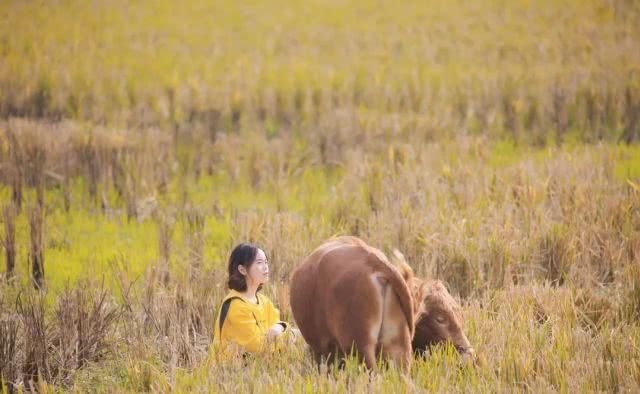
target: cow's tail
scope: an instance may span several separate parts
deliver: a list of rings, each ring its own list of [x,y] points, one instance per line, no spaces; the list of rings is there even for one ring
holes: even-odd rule
[[[369,253],[368,262],[373,265],[378,272],[382,273],[395,292],[400,302],[400,304],[408,324],[411,336],[413,338],[415,326],[414,319],[415,321],[414,315],[413,298],[410,291],[409,285],[399,270],[386,261],[382,260],[376,253]]]

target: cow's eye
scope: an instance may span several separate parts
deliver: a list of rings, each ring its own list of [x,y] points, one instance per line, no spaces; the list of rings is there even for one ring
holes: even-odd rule
[[[444,324],[446,321],[446,317],[443,315],[437,315],[435,318],[438,323],[440,324]]]

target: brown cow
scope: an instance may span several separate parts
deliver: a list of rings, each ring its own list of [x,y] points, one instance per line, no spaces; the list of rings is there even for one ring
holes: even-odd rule
[[[354,346],[369,368],[374,368],[379,355],[407,366],[411,358],[411,342],[414,330],[414,320],[417,314],[413,299],[406,281],[398,269],[390,264],[382,252],[365,244],[362,240],[354,237],[341,237],[328,241],[315,250],[291,275],[290,302],[294,318],[305,340],[310,346],[318,363],[324,358],[330,362],[337,356],[348,354]]]
[[[458,335],[460,319],[455,315],[445,322],[441,315],[449,311],[457,313],[453,299],[442,292],[440,282],[427,283],[413,276],[413,272],[398,252],[396,256],[398,263],[397,267],[391,264],[383,253],[354,237],[339,237],[328,241],[321,245],[294,270],[291,277],[290,302],[294,318],[305,340],[310,346],[317,362],[325,359],[329,362],[348,353],[354,348],[369,368],[375,368],[376,358],[381,357],[405,367],[410,366],[413,342],[419,348],[450,339],[459,350],[472,351],[466,337]],[[439,324],[434,326],[430,319],[438,319]],[[429,304],[422,304],[425,299],[429,300]],[[414,332],[421,334],[414,337]]]

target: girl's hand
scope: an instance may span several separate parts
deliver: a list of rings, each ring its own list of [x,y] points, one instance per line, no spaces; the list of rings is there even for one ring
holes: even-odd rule
[[[270,338],[274,338],[280,335],[284,332],[284,327],[280,324],[273,324],[275,325],[271,326],[267,333],[267,337]]]

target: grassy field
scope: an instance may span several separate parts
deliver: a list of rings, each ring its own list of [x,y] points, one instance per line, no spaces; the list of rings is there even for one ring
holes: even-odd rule
[[[0,277],[0,392],[39,387],[42,391],[355,392],[575,392],[636,391],[640,389],[640,145],[640,8],[634,1],[488,1],[478,4],[454,1],[393,2],[211,2],[191,0],[178,9],[172,2],[0,2],[0,203],[3,256]],[[215,312],[225,292],[226,260],[235,243],[246,240],[262,245],[272,262],[272,283],[264,289],[291,322],[287,279],[296,263],[325,239],[338,234],[356,234],[384,251],[401,250],[418,275],[442,279],[463,305],[467,335],[480,357],[478,366],[464,365],[448,347],[434,349],[427,358],[416,361],[408,375],[393,369],[368,375],[352,360],[343,371],[318,373],[303,342],[293,343],[283,354],[260,356],[244,365],[219,363],[209,351]],[[39,290],[33,288],[34,267],[45,268]]]

